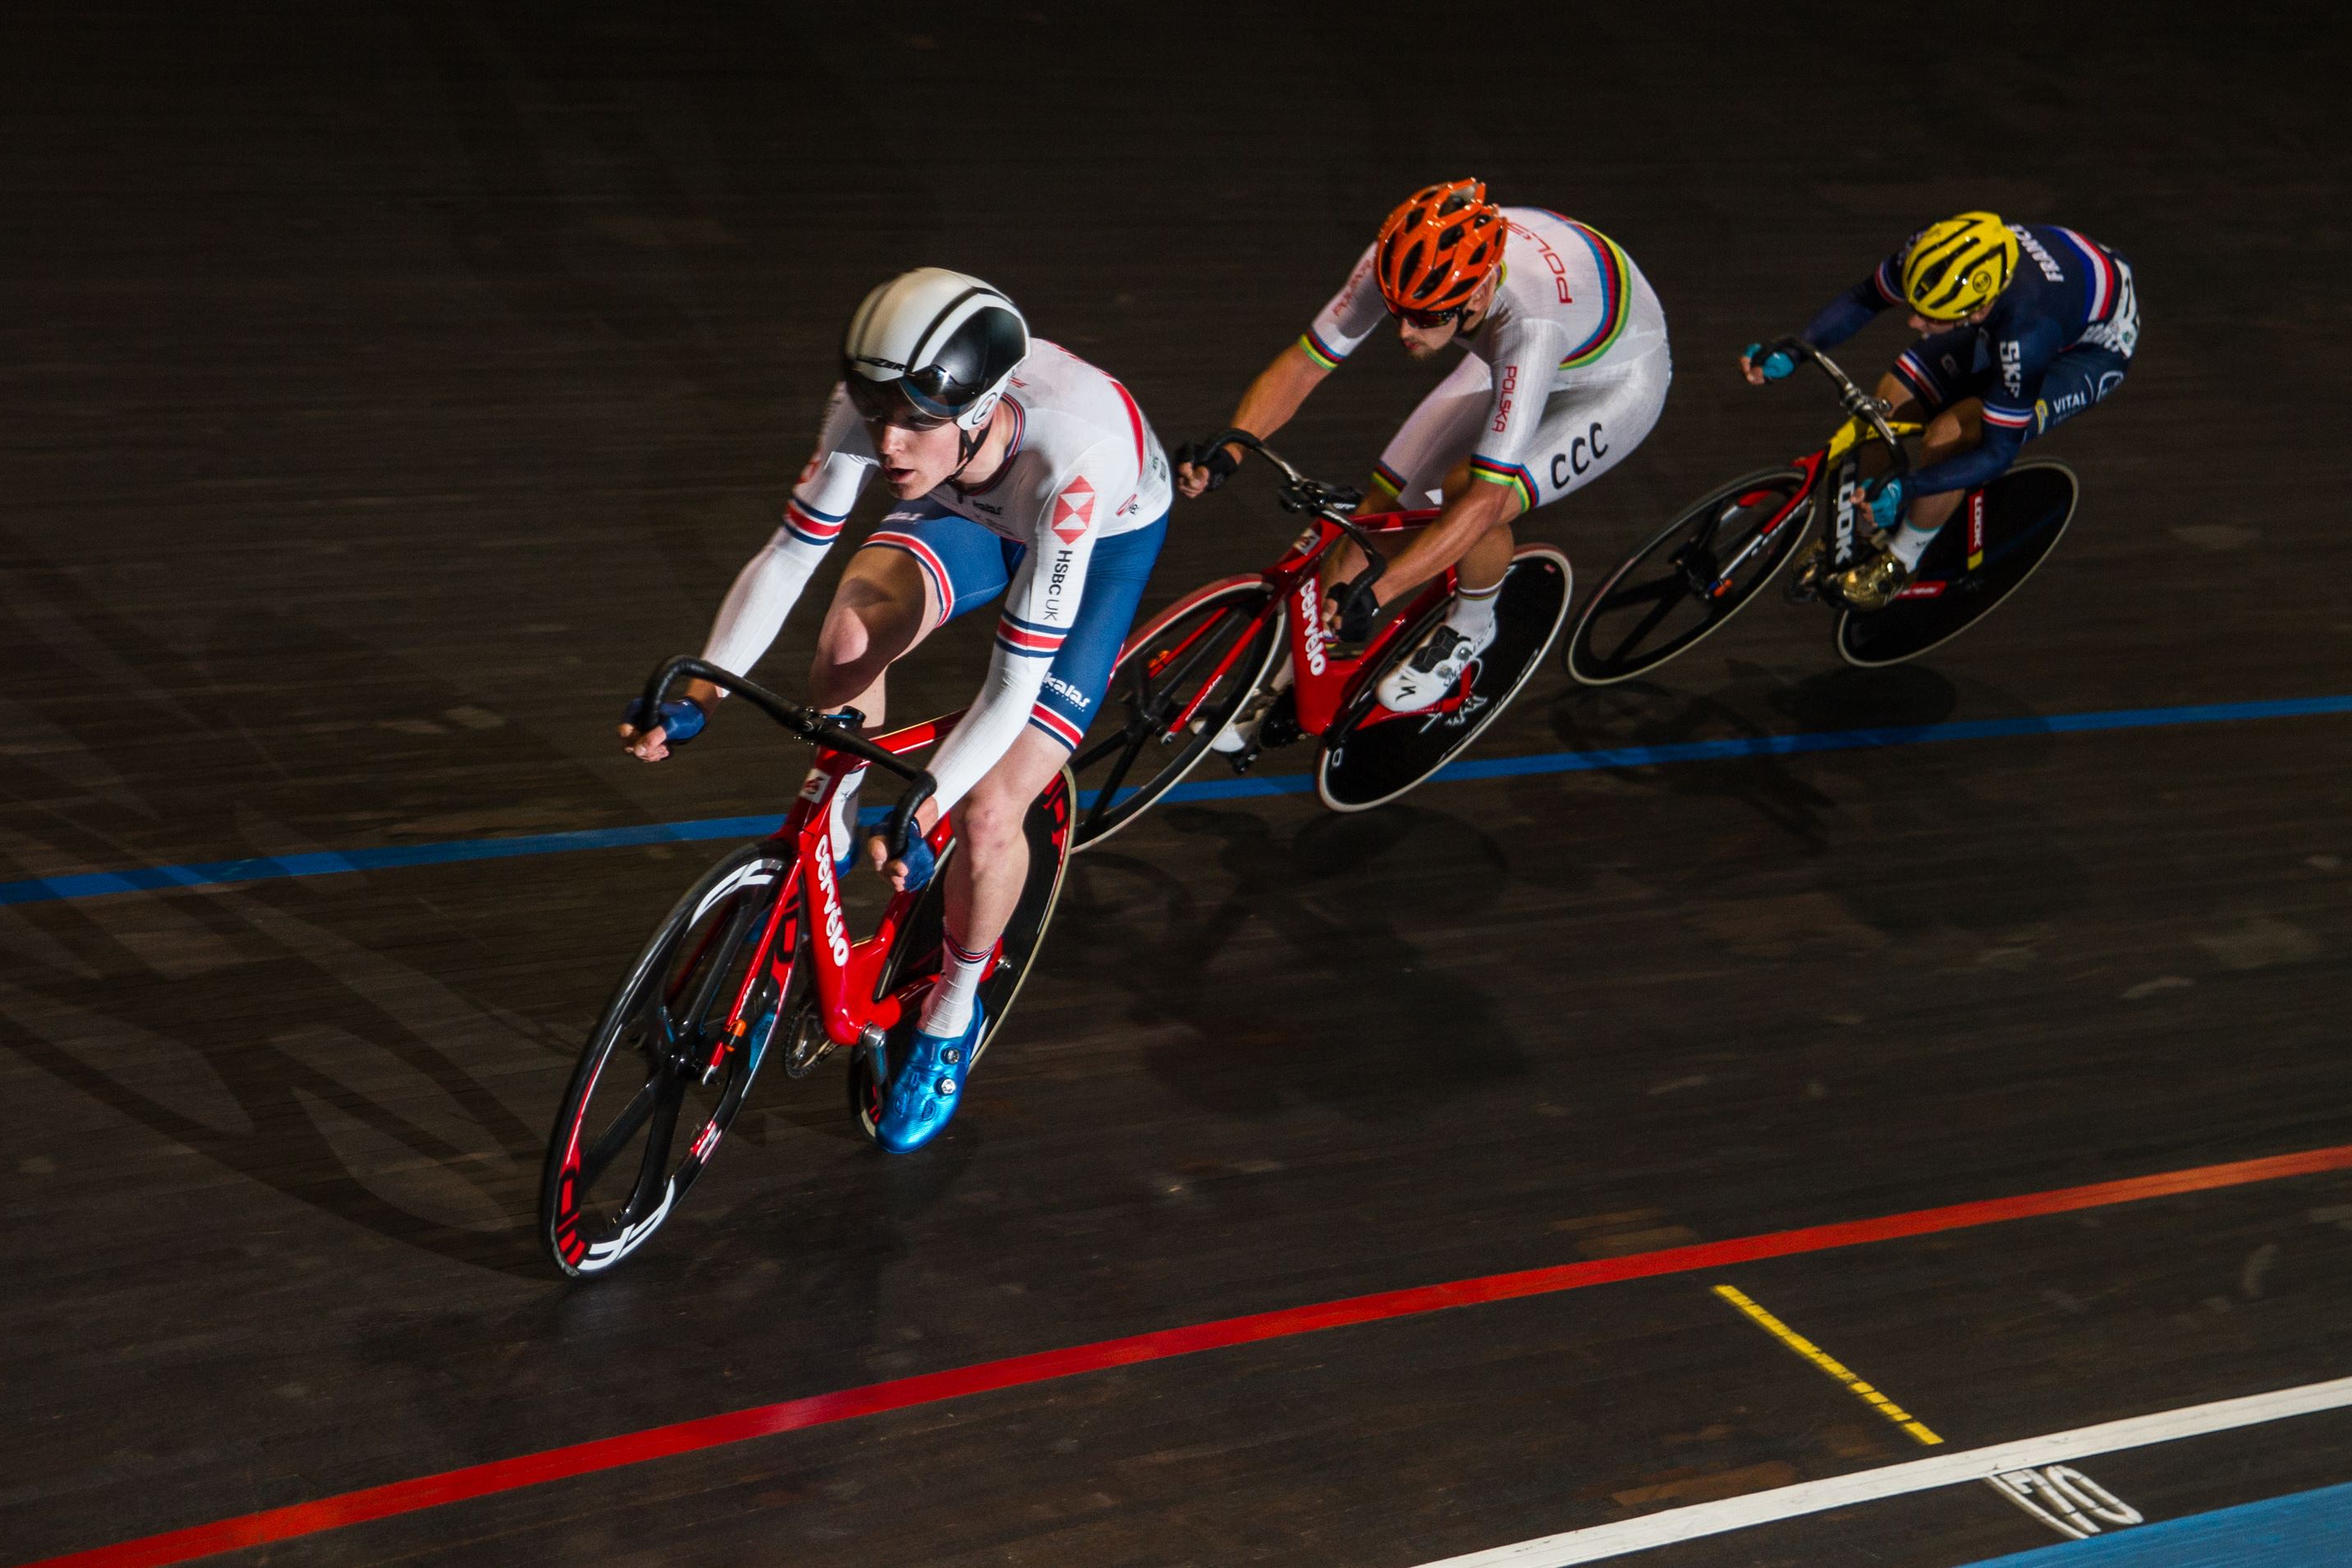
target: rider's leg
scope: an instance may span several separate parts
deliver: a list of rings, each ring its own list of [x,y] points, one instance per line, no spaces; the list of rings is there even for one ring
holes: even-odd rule
[[[1147,527],[1097,541],[1087,566],[1077,610],[1048,669],[1024,730],[1007,752],[953,808],[960,850],[947,867],[946,910],[947,965],[926,1006],[922,1030],[929,1035],[961,1035],[969,1021],[971,994],[1026,886],[1030,857],[1024,826],[1029,808],[1052,782],[1082,738],[1109,684],[1110,676],[1165,539],[1165,516]]]
[[[880,727],[886,712],[886,674],[889,664],[921,641],[940,619],[935,595],[914,557],[900,552],[869,545],[854,555],[841,580],[819,635],[806,689],[812,704],[824,711],[856,707],[869,731]],[[855,855],[856,818],[866,767],[860,763],[845,773],[832,800],[832,853],[838,862]]]
[[[1445,623],[1483,647],[1492,640],[1496,604],[1517,545],[1513,524],[1519,509],[1511,507],[1508,514],[1488,528],[1471,543],[1455,563],[1456,587]],[[1448,473],[1443,493],[1448,503],[1466,491],[1472,480],[1466,460]]]
[[[850,560],[820,633],[808,686],[812,704],[828,711],[850,705],[861,712],[868,733],[880,729],[887,711],[887,668],[961,609],[974,608],[1002,592],[1006,578],[1000,541],[981,527],[926,500],[894,508]],[[837,860],[854,854],[858,805],[866,769],[862,763],[846,773],[833,799],[833,847]]]
[[[1888,544],[1889,549],[1907,572],[1915,570],[1934,537],[1957,510],[1964,492],[1954,489],[1916,498],[1910,504],[1907,516]],[[1982,402],[1969,397],[1936,416],[1924,431],[1918,464],[1924,468],[1975,447],[1982,439]]]
[[[1437,504],[1449,473],[1465,460],[1475,448],[1492,401],[1490,372],[1483,361],[1465,355],[1412,411],[1383,451],[1366,492],[1365,511],[1423,510]],[[1326,590],[1358,574],[1365,565],[1361,551],[1351,542],[1344,542],[1326,555],[1320,567]],[[1379,542],[1401,547],[1404,541],[1400,535],[1377,536]]]
[[[1504,462],[1486,453],[1468,459],[1457,482],[1491,493],[1505,492],[1509,502],[1454,563],[1458,586],[1445,620],[1381,679],[1380,700],[1396,711],[1419,711],[1444,699],[1496,637],[1499,590],[1516,550],[1515,517],[1577,490],[1606,472],[1645,438],[1662,413],[1672,375],[1669,351],[1662,339],[1645,353],[1601,371],[1581,374],[1547,397],[1539,422],[1518,461]]]
[[[1036,729],[1029,729],[954,808],[959,850],[946,867],[945,953],[940,978],[926,1003],[921,1024],[923,1033],[952,1037],[964,1033],[988,959],[1017,908],[1029,869],[1029,850],[1023,825],[1029,808],[1066,762],[1068,751]]]
[[[853,557],[839,584],[819,635],[807,685],[810,702],[822,710],[857,706],[869,726],[878,727],[885,717],[885,676],[890,664],[919,643],[944,617],[937,591],[915,557],[902,551],[867,544]]]

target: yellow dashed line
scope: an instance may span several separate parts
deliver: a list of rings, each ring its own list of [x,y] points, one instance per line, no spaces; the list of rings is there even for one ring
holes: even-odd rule
[[[1738,1289],[1727,1285],[1717,1285],[1714,1291],[1792,1350],[1819,1367],[1925,1446],[1941,1445],[1943,1439],[1832,1356],[1792,1330]]]

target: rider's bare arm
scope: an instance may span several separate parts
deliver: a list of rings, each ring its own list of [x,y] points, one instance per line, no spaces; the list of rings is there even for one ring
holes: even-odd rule
[[[1228,424],[1262,437],[1270,437],[1291,418],[1318,384],[1329,374],[1329,369],[1316,363],[1300,344],[1294,342],[1280,352],[1246,390]],[[1183,464],[1177,468],[1178,486],[1188,498],[1199,495],[1208,483],[1208,472],[1195,464]],[[1241,448],[1229,446],[1227,449],[1239,458]]]
[[[837,389],[828,407],[818,448],[803,469],[775,535],[741,569],[715,617],[701,655],[706,661],[740,675],[749,672],[769,647],[843,525],[873,468],[872,448],[854,411]],[[660,761],[669,753],[665,732],[659,726],[642,732],[625,723],[619,731],[625,749],[645,761]],[[687,685],[684,695],[709,710],[727,694],[707,682],[697,680]]]
[[[1373,592],[1383,606],[1401,599],[1454,563],[1488,531],[1512,521],[1523,509],[1517,487],[1475,479],[1465,489],[1449,498],[1437,519],[1391,558]]]

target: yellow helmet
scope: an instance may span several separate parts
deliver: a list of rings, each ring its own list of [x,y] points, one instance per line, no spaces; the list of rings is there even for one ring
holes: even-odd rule
[[[1998,296],[2008,285],[2017,268],[2021,249],[2015,234],[1994,214],[1977,210],[1931,225],[1914,239],[1902,264],[1902,285],[1906,300],[1918,314],[1931,321],[1958,321]]]

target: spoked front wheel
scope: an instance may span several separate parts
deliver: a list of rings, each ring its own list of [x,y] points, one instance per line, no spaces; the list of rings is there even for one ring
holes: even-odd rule
[[[660,1227],[703,1170],[740,1106],[774,1027],[781,1001],[772,973],[752,973],[768,925],[792,890],[792,862],[768,841],[735,849],[694,885],[657,928],[592,1033],[557,1115],[542,1173],[541,1239],[558,1266],[572,1278],[598,1274],[618,1263]]]
[[[1141,816],[1199,763],[1215,738],[1266,679],[1278,649],[1282,618],[1271,603],[1274,591],[1261,579],[1249,576],[1213,584],[1169,606],[1130,637],[1113,670],[1100,710],[1069,764],[1079,788],[1075,848],[1082,849],[1108,837]]]
[[[1647,542],[1599,588],[1586,606],[1567,644],[1566,663],[1570,677],[1585,685],[1610,685],[1655,668],[1685,651],[1723,625],[1779,572],[1804,533],[1806,473],[1792,467],[1751,473],[1702,498]]]

